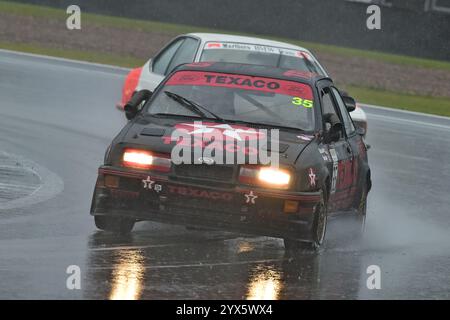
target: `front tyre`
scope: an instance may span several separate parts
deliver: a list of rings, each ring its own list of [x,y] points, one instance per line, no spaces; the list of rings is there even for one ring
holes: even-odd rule
[[[284,238],[284,243],[285,249],[289,251],[296,250],[311,250],[315,251],[319,249],[323,243],[325,239],[327,223],[328,219],[327,204],[327,195],[325,190],[322,190],[322,197],[320,201],[317,205],[314,214],[314,219],[312,225],[311,231],[311,235],[312,241],[302,241]]]
[[[98,229],[111,232],[118,234],[127,234],[131,232],[133,228],[136,221],[133,219],[121,217],[110,216],[96,215],[94,218],[95,224]]]
[[[366,184],[364,184],[359,196],[359,200],[357,204],[355,222],[355,231],[357,238],[362,238],[363,234],[364,234],[366,221],[367,209],[367,204],[368,188]]]

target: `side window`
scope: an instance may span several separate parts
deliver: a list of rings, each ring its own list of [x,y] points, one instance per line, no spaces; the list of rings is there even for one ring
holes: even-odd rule
[[[177,40],[168,46],[161,54],[156,57],[153,63],[153,72],[159,74],[164,75],[166,71],[168,66],[174,55],[185,39],[183,38]]]
[[[346,108],[345,104],[340,95],[337,89],[333,87],[332,90],[335,98],[338,104],[342,117],[347,135],[348,136],[352,134],[355,130],[355,128],[351,118]]]
[[[334,105],[331,93],[330,88],[323,88],[321,91],[322,105],[322,109],[323,115],[328,114],[333,114],[338,115]]]
[[[322,110],[322,111],[324,118],[328,118],[331,114],[332,115],[340,119],[336,108],[334,102],[332,95],[331,89],[328,87],[326,87],[321,90]],[[330,130],[329,129],[331,125],[330,123],[326,123],[326,130]],[[342,135],[341,133],[341,137],[342,139]]]
[[[181,46],[173,58],[167,70],[166,74],[170,73],[174,68],[182,64],[186,63],[190,63],[194,61],[195,55],[197,51],[198,45],[198,40],[191,38],[186,38]]]

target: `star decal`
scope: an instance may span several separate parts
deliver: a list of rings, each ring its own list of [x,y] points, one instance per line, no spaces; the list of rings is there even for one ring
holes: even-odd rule
[[[187,133],[192,134],[205,134],[213,132],[214,130],[218,130],[222,131],[222,134],[229,137],[239,141],[243,141],[239,133],[244,133],[247,135],[260,135],[257,131],[253,129],[246,129],[234,128],[228,124],[212,125],[207,125],[199,123],[192,124],[187,124],[185,125],[194,127],[194,130]]]
[[[255,200],[259,197],[252,192],[254,191],[250,191],[249,193],[244,195],[246,198],[246,203],[248,203],[255,204]]]
[[[314,172],[313,168],[310,168],[309,171],[309,175],[308,175],[310,180],[310,184],[313,188],[316,184],[316,174]]]
[[[147,176],[147,178],[142,180],[143,186],[144,189],[148,189],[151,190],[153,188],[153,184],[156,182],[152,180],[151,181],[150,176]]]

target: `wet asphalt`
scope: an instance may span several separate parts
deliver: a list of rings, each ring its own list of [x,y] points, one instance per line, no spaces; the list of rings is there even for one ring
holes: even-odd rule
[[[369,121],[367,142],[371,145],[369,157],[373,175],[373,189],[369,196],[368,217],[365,237],[361,243],[351,243],[345,238],[347,225],[339,220],[330,221],[326,246],[317,254],[305,252],[293,256],[285,253],[281,239],[254,237],[229,233],[187,230],[183,227],[141,222],[129,237],[117,237],[96,230],[89,209],[97,168],[110,141],[126,122],[124,115],[113,107],[118,100],[126,70],[59,61],[0,52],[0,298],[5,299],[317,299],[450,299],[450,147],[450,120],[369,107],[365,108]],[[381,271],[381,289],[367,289],[367,268],[373,265],[379,266]],[[67,285],[67,267],[77,265],[81,273],[80,289],[68,290]],[[22,192],[20,196],[5,192],[13,187]],[[13,183],[23,167],[19,185]]]

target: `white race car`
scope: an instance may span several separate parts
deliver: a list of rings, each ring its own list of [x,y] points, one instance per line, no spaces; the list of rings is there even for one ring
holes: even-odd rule
[[[182,64],[197,62],[225,62],[251,64],[276,67],[319,74],[328,77],[328,74],[311,52],[304,48],[287,43],[258,38],[222,34],[202,33],[192,33],[178,36],[160,50],[156,56],[148,60],[143,67],[136,68],[130,71],[123,86],[121,102],[117,105],[121,110],[135,92],[144,89],[153,91],[164,78],[176,67]],[[365,129],[367,128],[367,120],[364,112],[358,105],[351,115],[354,122]]]

